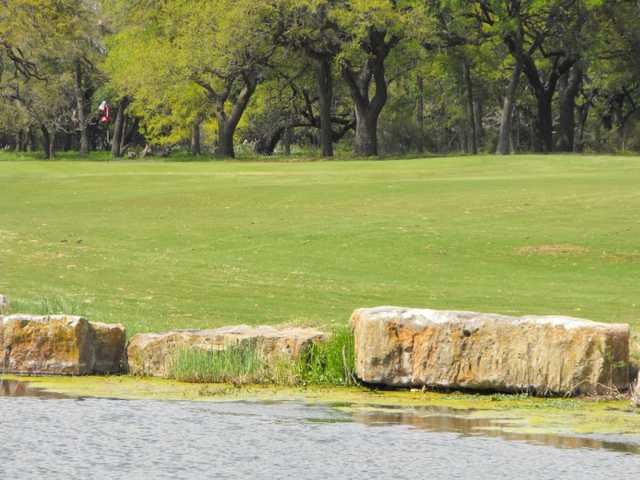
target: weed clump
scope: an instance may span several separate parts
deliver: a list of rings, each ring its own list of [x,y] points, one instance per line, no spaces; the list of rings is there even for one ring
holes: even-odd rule
[[[285,385],[351,385],[355,383],[354,366],[354,347],[353,336],[349,328],[341,327],[334,330],[326,341],[312,344],[297,360],[273,353],[266,355],[257,342],[242,342],[228,347],[222,350],[207,350],[199,348],[188,348],[178,349],[173,356],[169,366],[169,376],[180,381],[199,383],[264,384]]]
[[[176,351],[170,363],[170,376],[178,380],[199,383],[261,383],[265,375],[266,365],[254,343],[245,342],[234,345],[224,350],[213,351],[196,348],[181,348]]]
[[[27,301],[19,299],[11,301],[10,308],[11,312],[18,313],[28,313],[36,315],[58,315],[62,314],[84,316],[86,315],[85,306],[81,303],[67,297],[54,296],[52,297],[40,297],[35,300]]]
[[[355,374],[355,357],[353,333],[349,327],[336,327],[327,341],[313,344],[302,356],[298,361],[298,378],[301,383],[306,384],[329,385],[352,385],[356,383]]]

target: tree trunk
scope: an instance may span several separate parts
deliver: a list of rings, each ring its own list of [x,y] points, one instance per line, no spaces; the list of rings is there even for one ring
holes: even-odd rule
[[[45,129],[46,133],[45,140],[45,144],[47,149],[45,155],[48,160],[54,160],[56,151],[56,133],[54,129]]]
[[[201,141],[200,120],[196,119],[193,123],[191,129],[191,134],[190,151],[191,155],[196,156],[201,155]]]
[[[536,141],[534,145],[535,152],[550,153],[553,151],[553,131],[552,108],[552,95],[545,91],[546,92],[538,92],[536,100],[537,100],[537,110],[535,124],[535,129]]]
[[[478,96],[476,91],[474,101],[474,117],[476,130],[477,134],[478,150],[481,150],[484,144],[485,132],[483,123],[484,115],[484,101],[482,96]]]
[[[122,157],[122,138],[124,133],[125,117],[125,111],[130,101],[128,97],[124,97],[119,103],[114,124],[114,128],[112,142],[112,147],[111,149],[113,158],[118,158]]]
[[[70,133],[65,132],[64,134],[63,141],[63,152],[67,152],[71,150],[73,146],[73,135]]]
[[[423,154],[425,147],[424,131],[425,117],[425,106],[424,83],[424,79],[422,75],[418,75],[417,80],[417,85],[418,94],[416,114],[416,119],[418,126],[418,134],[419,136],[417,144],[418,152]]]
[[[235,128],[233,130],[229,127],[225,114],[222,119],[219,115],[218,118],[218,140],[215,152],[217,156],[224,158],[235,158],[234,144],[233,140]]]
[[[511,153],[511,136],[512,124],[515,100],[521,74],[521,66],[518,61],[515,66],[503,100],[503,106],[500,127],[498,144],[496,153],[502,155],[507,155]]]
[[[577,62],[578,58],[574,56],[567,56],[563,59],[557,58],[552,62],[552,69],[546,73],[540,70],[536,64],[531,52],[524,52],[522,44],[522,35],[517,38],[507,37],[507,45],[510,51],[522,66],[523,71],[536,98],[537,108],[535,124],[534,151],[549,153],[553,151],[553,132],[552,103],[558,82]]]
[[[22,151],[23,139],[23,132],[24,131],[20,130],[15,134],[15,149],[14,147],[15,152],[19,152]]]
[[[475,155],[478,153],[477,131],[474,110],[474,102],[473,85],[471,77],[471,70],[469,64],[465,61],[463,61],[463,74],[466,93],[466,99],[467,121],[469,130],[468,141],[468,153]]]
[[[30,136],[29,128],[27,128],[27,129],[23,131],[22,140],[21,151],[25,152],[29,151],[29,145],[30,141],[29,134]]]
[[[76,105],[80,136],[79,147],[79,153],[80,157],[84,157],[88,156],[89,152],[88,128],[86,116],[86,106],[84,89],[82,87],[82,66],[80,60],[76,60],[75,65],[75,89]]]
[[[255,153],[262,155],[273,155],[276,147],[282,138],[285,131],[286,127],[283,126],[276,129],[272,132],[267,133],[260,137],[256,143],[255,148]]]
[[[250,100],[256,89],[258,81],[258,77],[256,72],[249,72],[242,75],[243,87],[233,104],[230,115],[228,117],[225,110],[225,104],[229,98],[225,95],[218,96],[216,99],[216,115],[218,126],[218,141],[215,152],[216,156],[224,158],[235,158],[234,143],[234,135],[238,124]]]
[[[26,151],[31,152],[36,150],[37,148],[37,140],[31,125],[30,124],[27,128],[26,134],[27,138],[25,139],[26,143]]]
[[[290,127],[286,127],[284,132],[283,143],[284,151],[284,155],[287,156],[291,155],[292,133],[292,128]]]
[[[515,132],[513,126],[511,127],[512,132],[511,139],[511,151],[514,152],[520,150],[521,138],[521,116],[520,111],[517,106],[514,106],[514,111],[512,115],[515,117]],[[512,123],[514,122],[512,119]]]
[[[559,135],[558,144],[558,150],[565,152],[570,152],[574,151],[575,137],[575,101],[579,91],[582,78],[582,73],[579,62],[566,74],[561,78],[560,99]]]
[[[331,113],[333,98],[333,90],[331,68],[331,57],[323,56],[318,61],[317,77],[320,113],[320,140],[323,157],[333,157],[333,147]]]
[[[127,148],[127,136],[126,134],[129,121],[130,120],[127,114],[125,112],[124,117],[123,124],[120,137],[120,150],[121,156],[125,156],[124,155]]]
[[[590,108],[590,102],[585,102],[585,104],[580,106],[579,110],[578,125],[578,135],[575,141],[574,146],[574,150],[579,153],[582,153],[584,150],[585,136],[585,130]]]
[[[534,152],[538,152],[542,151],[542,147],[539,141],[539,139],[536,133],[536,121],[530,111],[529,113],[529,120],[528,124],[529,130],[530,150]]]
[[[49,160],[53,160],[55,159],[56,149],[56,135],[55,131],[50,133],[51,137],[51,140],[49,146],[49,152],[48,156]]]
[[[359,156],[378,156],[377,128],[378,116],[368,108],[361,106],[356,106],[356,117],[355,148],[355,154]]]
[[[356,155],[365,156],[374,156],[378,154],[377,132],[378,120],[388,98],[388,86],[385,70],[385,60],[390,51],[399,43],[400,38],[394,35],[387,41],[387,31],[371,28],[368,33],[371,52],[366,64],[359,71],[355,70],[349,62],[344,62],[342,68],[342,75],[348,86],[355,106],[356,120],[356,129],[354,149]],[[370,99],[370,87],[373,80],[375,88],[373,97]]]
[[[43,125],[39,128],[41,128],[42,138],[42,145],[45,159],[48,159],[50,154],[50,150],[51,138],[49,134],[49,130]]]

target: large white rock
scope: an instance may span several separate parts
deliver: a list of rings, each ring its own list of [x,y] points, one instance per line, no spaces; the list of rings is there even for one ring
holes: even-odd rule
[[[35,315],[14,315],[0,318],[0,370],[6,373],[27,374],[39,374],[76,375],[118,373],[122,371],[126,340],[126,334],[123,326],[93,323],[80,316],[58,315],[39,316]]]
[[[183,349],[220,350],[246,342],[254,342],[262,355],[266,359],[278,357],[283,358],[296,359],[314,342],[325,340],[325,334],[319,330],[307,328],[277,328],[269,326],[262,326],[252,327],[243,325],[206,330],[185,330],[162,333],[147,333],[135,335],[131,340],[127,349],[128,369],[130,374],[146,376],[168,377],[170,373],[170,367],[177,351]]]
[[[356,363],[356,374],[363,382],[398,387],[437,387],[486,391],[529,392],[541,395],[554,394],[586,394],[609,393],[611,387],[623,389],[628,385],[629,345],[629,325],[599,323],[570,317],[542,316],[511,317],[502,315],[457,311],[442,311],[393,307],[379,307],[355,310],[351,322],[355,337]]]

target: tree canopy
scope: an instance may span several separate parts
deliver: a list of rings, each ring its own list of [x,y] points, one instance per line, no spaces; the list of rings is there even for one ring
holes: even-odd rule
[[[0,0],[0,146],[22,150],[40,148],[51,158],[57,149],[76,149],[84,156],[91,150],[110,150],[114,156],[170,153],[180,149],[222,157],[234,157],[239,152],[266,155],[298,149],[331,157],[337,148],[365,157],[385,153],[433,152],[592,151],[640,150],[640,113],[640,5],[631,0]]]

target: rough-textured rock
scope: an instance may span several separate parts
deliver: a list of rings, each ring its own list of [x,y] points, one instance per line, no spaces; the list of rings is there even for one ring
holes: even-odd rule
[[[93,368],[93,373],[98,374],[113,374],[122,372],[126,365],[126,331],[123,325],[117,324],[109,324],[97,322],[89,322],[95,333],[95,362]]]
[[[6,314],[9,310],[9,301],[7,297],[3,295],[0,295],[0,315]]]
[[[3,319],[0,329],[0,338],[4,355],[4,371],[14,373],[45,374],[49,373],[79,375],[91,373],[92,363],[92,331],[88,321],[84,318],[72,316],[41,316],[13,315]]]
[[[639,371],[638,376],[634,386],[632,386],[632,400],[634,404],[638,407],[640,407],[640,373]]]
[[[21,315],[14,315],[0,318],[0,364],[5,373],[36,374],[81,375],[96,373],[116,373],[120,371],[125,347],[125,336],[124,327],[118,325],[108,326],[101,324],[93,324],[84,318],[76,316],[59,315],[43,316]]]
[[[246,342],[254,342],[266,360],[273,356],[295,359],[314,342],[322,341],[325,337],[324,333],[318,330],[305,328],[276,328],[268,326],[253,327],[242,325],[208,330],[188,330],[163,333],[151,333],[135,335],[130,341],[127,351],[129,373],[136,375],[164,377],[169,377],[170,363],[175,356],[175,352],[181,349],[187,349],[222,350],[232,345],[237,345]]]
[[[356,373],[364,382],[399,387],[419,387],[424,386],[510,392],[530,392],[538,394],[581,394],[608,393],[611,386],[623,389],[628,383],[629,325],[600,323],[566,317],[551,317],[527,316],[518,318],[492,314],[389,307],[355,310],[351,319],[355,337],[356,359]]]

